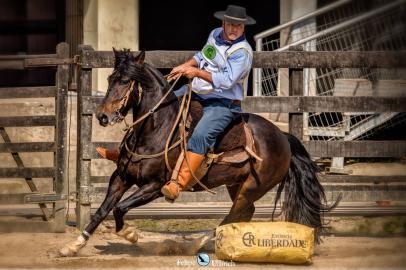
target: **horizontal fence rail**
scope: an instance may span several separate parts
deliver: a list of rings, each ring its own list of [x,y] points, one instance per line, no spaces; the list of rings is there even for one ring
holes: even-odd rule
[[[315,112],[363,112],[367,111],[380,112],[402,112],[406,111],[406,97],[383,97],[361,96],[293,96],[285,97],[279,96],[277,97],[246,97],[243,102],[243,108],[244,112],[259,113],[269,112],[270,113],[292,113]]]
[[[26,60],[46,57],[47,58],[56,58],[59,56],[56,54],[44,54],[40,55],[0,55],[0,70],[5,69],[18,70],[22,70],[26,69],[25,62]]]
[[[49,167],[33,168],[26,167],[22,168],[0,168],[0,178],[41,178],[54,177],[55,175],[55,168],[53,167]]]
[[[54,86],[40,86],[38,87],[12,87],[8,88],[2,87],[0,89],[0,99],[5,99],[26,98],[42,98],[55,97],[56,93],[56,87]]]
[[[0,117],[0,127],[11,127],[42,126],[54,126],[56,123],[56,116],[52,115],[48,115],[46,116],[24,116],[4,117]]]
[[[56,147],[54,142],[28,142],[26,143],[1,143],[0,146],[0,153],[4,152],[8,153],[27,152],[52,152],[56,150]]]
[[[382,112],[402,112],[406,110],[406,97],[385,97],[355,96],[353,97],[345,96],[340,97],[336,96],[297,96],[291,97],[274,96],[270,97],[245,97],[242,104],[243,111],[249,113],[281,113],[316,112],[331,112],[335,111],[340,112],[363,112],[367,111]],[[83,101],[82,114],[93,114],[99,104],[101,104],[103,97],[99,96],[83,96]]]
[[[394,51],[352,51],[348,52],[318,51],[294,51],[282,52],[262,51],[260,52],[254,52],[253,63],[253,68],[348,68],[366,67],[377,68],[393,68],[406,66],[406,51],[392,52]],[[157,68],[171,68],[186,61],[194,55],[195,51],[147,51],[145,61]],[[86,68],[109,68],[113,67],[114,61],[114,53],[110,51],[88,51],[80,57],[79,64]],[[136,55],[140,52],[132,52]]]
[[[406,153],[406,141],[304,141],[303,144],[312,157],[332,157],[336,156],[355,157],[404,157]],[[102,158],[95,149],[97,147],[103,147],[111,149],[115,149],[119,147],[119,142],[92,142],[83,146],[84,151],[83,156],[84,159],[91,159]]]

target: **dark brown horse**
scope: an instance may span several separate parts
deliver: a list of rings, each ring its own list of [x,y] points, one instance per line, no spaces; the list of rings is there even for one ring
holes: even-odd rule
[[[220,224],[225,224],[233,222],[250,221],[255,211],[254,203],[279,183],[275,206],[283,190],[285,193],[283,209],[285,220],[303,224],[316,228],[317,240],[323,225],[322,216],[324,212],[329,211],[337,205],[338,200],[331,206],[327,206],[324,191],[316,176],[318,169],[299,140],[292,135],[281,132],[274,124],[255,114],[243,114],[244,119],[253,132],[257,154],[264,160],[260,162],[252,160],[238,166],[214,164],[202,181],[208,188],[214,188],[225,184],[233,204],[229,213]],[[169,88],[169,84],[157,69],[144,62],[144,51],[135,57],[129,50],[115,51],[115,64],[113,73],[108,78],[109,84],[107,93],[102,103],[97,109],[97,117],[102,126],[111,125],[119,121],[132,109],[134,121],[148,112],[163,96]],[[122,146],[116,169],[110,178],[107,196],[83,232],[83,237],[86,241],[112,209],[115,220],[117,233],[124,227],[123,217],[131,209],[148,203],[162,196],[160,189],[170,178],[163,156],[151,159],[133,160],[126,148]],[[165,143],[176,117],[180,104],[174,94],[170,94],[156,111],[135,127],[125,138],[129,149],[140,154],[151,154],[161,152],[165,147]],[[169,161],[173,168],[180,152],[179,147],[169,151]],[[124,193],[133,185],[139,186],[138,190],[124,200],[120,201]],[[201,187],[197,184],[193,191],[202,191]],[[176,133],[174,140],[178,138]]]

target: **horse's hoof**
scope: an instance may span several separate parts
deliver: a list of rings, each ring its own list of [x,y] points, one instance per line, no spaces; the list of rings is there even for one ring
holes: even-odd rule
[[[138,240],[138,234],[134,231],[130,233],[125,236],[125,239],[132,243],[136,243]]]
[[[76,256],[79,250],[85,246],[87,242],[83,237],[84,236],[79,236],[76,240],[67,244],[62,248],[59,251],[59,255],[63,257],[69,257]]]
[[[118,232],[117,231],[117,235],[123,238],[132,243],[136,243],[138,240],[138,235],[134,227],[132,227],[127,224],[125,224],[123,228],[123,229]]]
[[[77,255],[77,251],[74,250],[67,246],[65,246],[59,250],[59,255],[62,257],[72,257]]]
[[[164,197],[166,201],[170,203],[174,203],[175,201],[175,199],[171,199],[167,197]]]

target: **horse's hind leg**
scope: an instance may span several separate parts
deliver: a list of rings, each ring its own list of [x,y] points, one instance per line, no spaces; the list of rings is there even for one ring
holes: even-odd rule
[[[119,201],[125,192],[130,188],[131,184],[128,184],[121,179],[116,170],[112,175],[110,179],[108,190],[105,198],[103,202],[92,218],[90,222],[80,236],[74,241],[67,244],[59,251],[61,256],[71,256],[76,255],[80,248],[82,248],[86,243],[91,234],[94,232],[97,227],[105,218],[112,209]]]
[[[231,198],[233,199],[233,204],[228,215],[223,220],[220,225],[224,225],[229,223],[238,222],[247,222],[251,220],[255,210],[254,202],[258,200],[276,185],[281,180],[279,174],[263,175],[258,175],[255,170],[251,169],[251,173],[243,183],[239,187],[235,186],[227,187]],[[268,181],[263,181],[264,178]]]
[[[246,209],[246,210],[241,213],[240,214],[240,218],[239,216],[240,221],[250,221],[254,212],[255,212],[255,207],[253,203],[248,203]],[[236,200],[237,196],[238,195],[243,184],[241,183],[238,184],[229,186],[226,186],[230,197],[233,202]],[[223,222],[225,222],[230,223],[226,221],[227,217],[223,220],[222,224],[227,224]]]
[[[231,185],[227,185],[226,187],[231,200],[234,201],[242,185],[242,183],[236,183],[238,184]]]
[[[224,225],[229,223],[238,222],[247,222],[251,220],[253,215],[255,211],[254,201],[248,200],[244,193],[247,189],[245,184],[248,180],[248,179],[243,183],[238,185],[226,186],[231,199],[233,200],[233,204],[231,209],[229,213],[223,220],[220,225]],[[252,176],[247,177],[251,178]]]

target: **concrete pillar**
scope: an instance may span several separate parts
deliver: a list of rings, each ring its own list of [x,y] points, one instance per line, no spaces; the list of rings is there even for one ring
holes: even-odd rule
[[[104,0],[84,0],[84,44],[90,45],[96,50],[104,50],[111,51],[113,46],[117,49],[128,48],[132,50],[138,50],[139,44],[139,0],[122,0],[118,1]],[[98,69],[93,72],[92,90],[107,91],[107,76],[111,73],[111,69]]]

